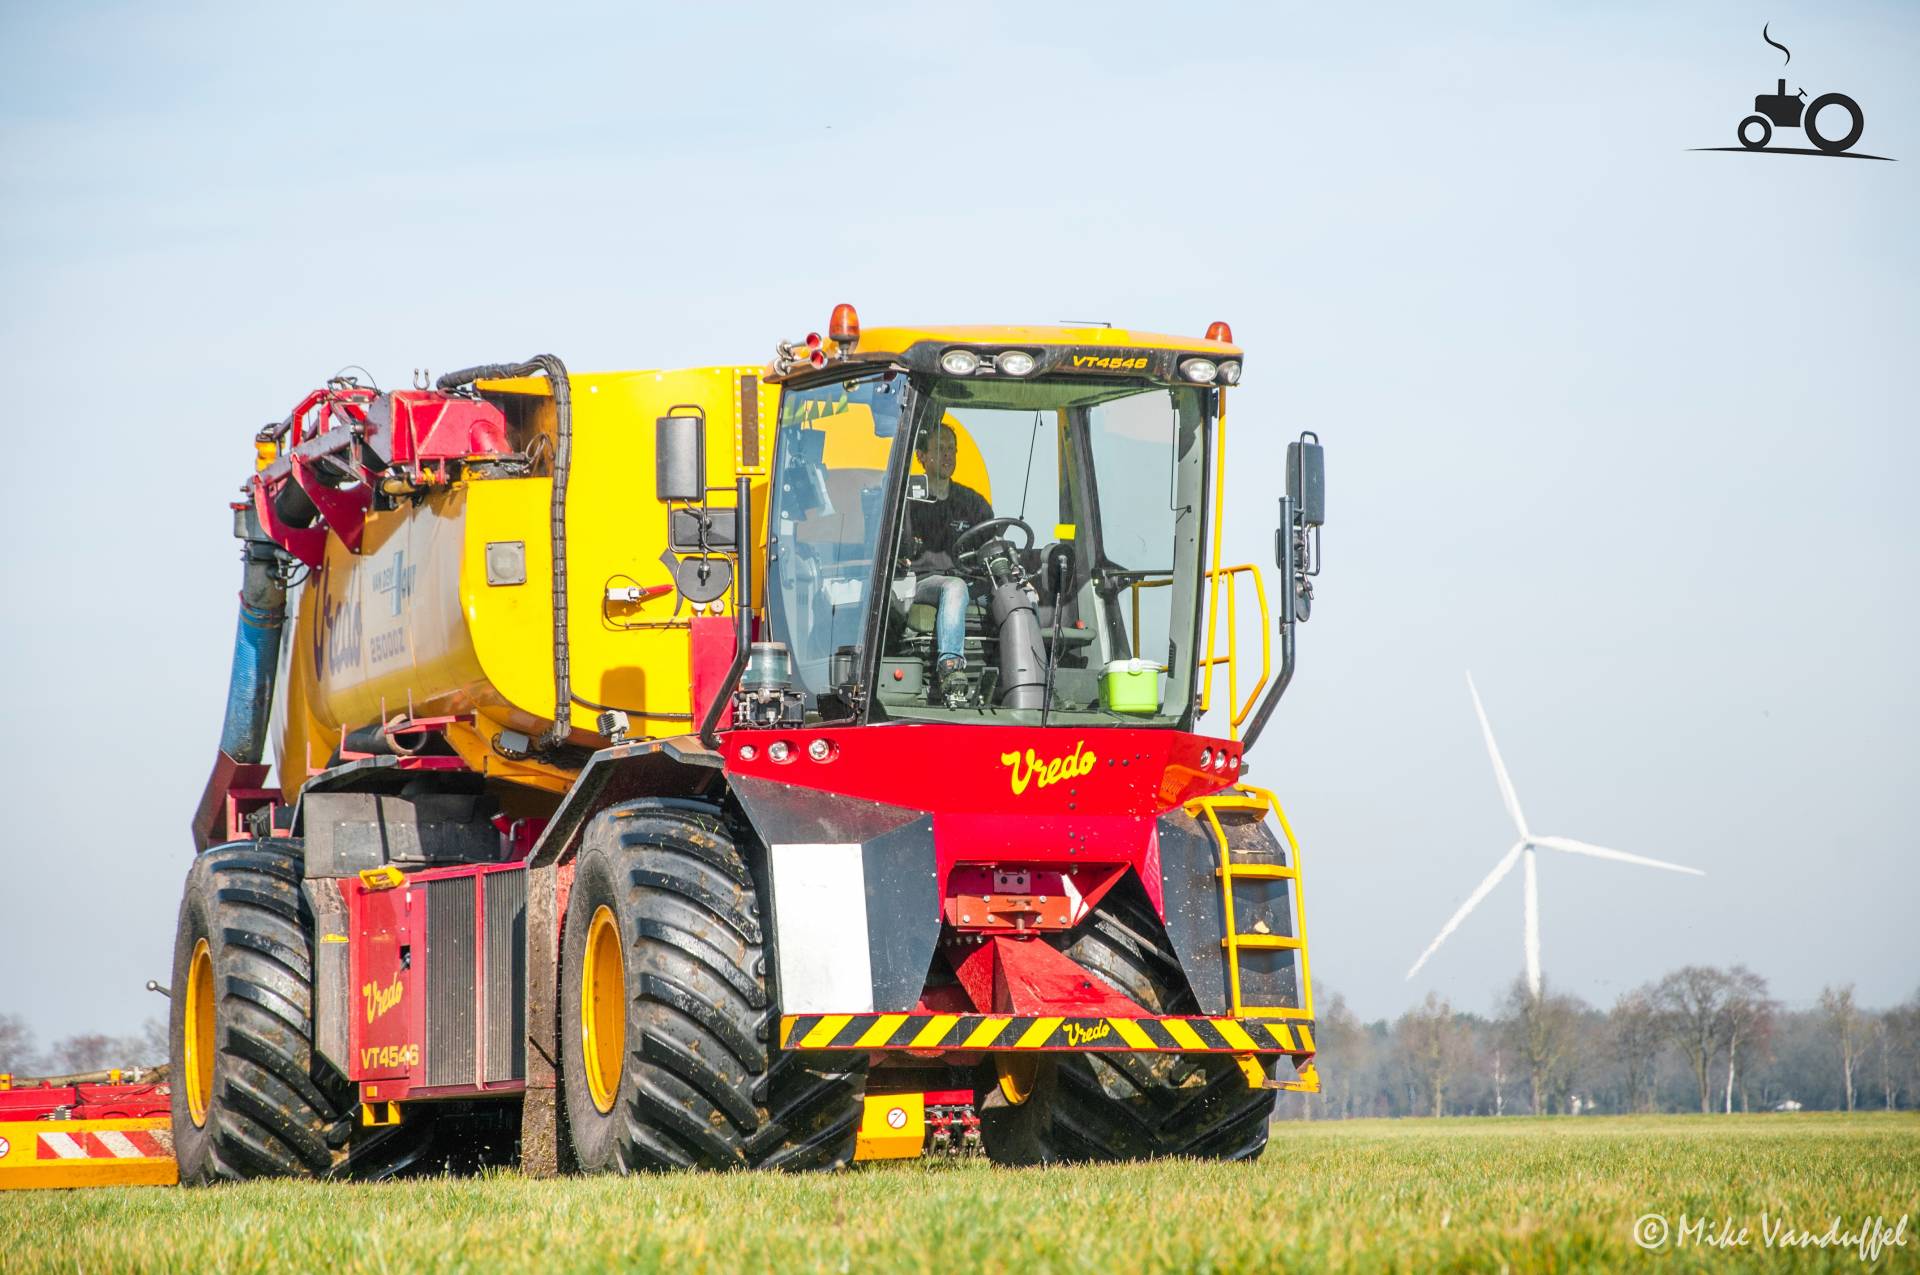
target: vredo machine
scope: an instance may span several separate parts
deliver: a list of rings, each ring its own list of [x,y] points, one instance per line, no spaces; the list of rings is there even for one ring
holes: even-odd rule
[[[223,745],[196,816],[173,970],[173,1135],[183,1181],[394,1171],[517,1159],[528,1172],[831,1165],[972,1148],[1004,1163],[1260,1154],[1277,1090],[1314,1088],[1311,997],[1297,848],[1272,794],[1242,783],[1243,759],[1285,691],[1318,564],[1323,452],[1310,433],[1287,445],[1277,533],[1277,624],[1258,567],[1221,565],[1224,405],[1243,363],[1225,323],[1194,339],[1104,328],[869,328],[842,304],[823,335],[779,344],[771,366],[573,374],[555,357],[468,368],[398,392],[336,378],[256,436],[257,465],[233,511],[245,570]],[[1235,592],[1260,606],[1259,672],[1235,643]],[[1220,734],[1195,732],[1221,665]]]

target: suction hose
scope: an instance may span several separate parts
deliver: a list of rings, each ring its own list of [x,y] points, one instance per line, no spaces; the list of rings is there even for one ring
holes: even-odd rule
[[[555,406],[555,449],[550,510],[553,641],[553,667],[556,703],[553,726],[533,744],[533,751],[548,751],[565,742],[570,732],[573,697],[570,682],[566,556],[566,501],[571,451],[570,377],[564,363],[554,355],[541,354],[517,364],[479,365],[444,374],[436,380],[436,389],[447,393],[481,380],[505,380],[544,374],[549,381]]]
[[[285,620],[286,591],[277,563],[278,552],[272,542],[247,536],[243,542],[243,582],[227,703],[221,739],[221,751],[234,761],[244,764],[259,764],[264,752]]]

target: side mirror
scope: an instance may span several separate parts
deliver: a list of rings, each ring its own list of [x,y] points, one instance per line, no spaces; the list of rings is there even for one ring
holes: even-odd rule
[[[1287,493],[1293,502],[1294,516],[1303,526],[1320,527],[1325,521],[1324,451],[1316,435],[1308,432],[1297,441],[1289,443],[1287,451]]]
[[[656,419],[656,498],[663,501],[703,501],[706,493],[704,419],[698,416],[668,416]]]
[[[907,480],[907,499],[914,502],[925,503],[931,503],[929,480],[925,474],[909,474]]]

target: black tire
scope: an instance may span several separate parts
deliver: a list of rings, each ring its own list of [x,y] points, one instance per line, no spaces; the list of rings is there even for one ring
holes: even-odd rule
[[[730,819],[711,804],[681,800],[641,800],[613,807],[590,824],[576,866],[563,933],[561,966],[562,1090],[571,1143],[580,1168],[587,1171],[758,1168],[800,1170],[841,1166],[852,1159],[864,1091],[864,1069],[824,1072],[777,1048],[777,998],[773,984],[773,954],[764,929],[764,891]],[[596,1103],[588,1079],[581,1013],[587,938],[595,914],[606,907],[618,927],[626,1007],[623,1063],[606,1112]]]
[[[1772,124],[1766,117],[1756,114],[1743,118],[1737,127],[1737,138],[1744,148],[1752,150],[1764,149],[1768,144],[1772,135]],[[1750,140],[1748,136],[1748,125],[1758,124],[1761,130],[1758,140]]]
[[[1840,93],[1828,93],[1810,103],[1803,118],[1803,128],[1815,147],[1825,153],[1836,154],[1845,152],[1860,139],[1864,128],[1864,116],[1858,104],[1848,96]],[[1830,106],[1839,106],[1849,113],[1850,129],[1837,139],[1824,136],[1817,130],[1818,117],[1822,109]]]
[[[983,1143],[990,1158],[1002,1164],[1032,1164],[1062,1161],[1107,1162],[1179,1156],[1228,1161],[1255,1160],[1265,1148],[1276,1095],[1272,1090],[1252,1090],[1232,1058],[1166,1053],[1059,1054],[1041,1066],[1026,1102],[1010,1106],[987,1067],[978,1097]],[[1136,885],[1129,882],[1115,889],[1075,934],[1066,953],[1150,1010],[1164,1015],[1197,1012],[1163,928]]]
[[[187,875],[177,924],[170,1013],[171,1108],[174,1148],[182,1184],[315,1175],[327,1171],[353,1130],[339,1100],[340,1081],[315,1058],[312,1047],[312,921],[299,887],[303,867],[298,843],[274,840],[216,846],[197,856]],[[204,940],[208,963],[197,994],[211,991],[211,1081],[190,1086],[185,1058],[189,975]],[[202,1109],[197,1121],[190,1092],[196,1092]],[[196,1045],[196,1056],[206,1058],[205,1045]]]

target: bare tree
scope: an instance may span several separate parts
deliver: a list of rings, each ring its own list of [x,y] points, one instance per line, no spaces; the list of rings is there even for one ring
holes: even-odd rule
[[[1395,1027],[1395,1038],[1410,1076],[1428,1100],[1431,1115],[1444,1117],[1446,1097],[1449,1087],[1465,1062],[1467,1043],[1450,1005],[1435,992],[1429,992],[1423,1004],[1402,1015]]]
[[[1622,995],[1608,1016],[1609,1038],[1612,1054],[1621,1063],[1627,1090],[1628,1111],[1652,1111],[1659,1053],[1666,1037],[1666,1029],[1650,988],[1640,988]]]
[[[49,1050],[51,1068],[60,1073],[83,1073],[102,1069],[119,1063],[120,1043],[110,1036],[98,1033],[84,1033],[65,1038],[55,1043]]]
[[[1895,1092],[1904,1091],[1910,1104],[1920,1105],[1920,992],[1916,992],[1906,1003],[1886,1012],[1884,1019],[1888,1034],[1887,1044],[1892,1056],[1890,1065],[1894,1075]]]
[[[39,1062],[36,1052],[33,1032],[22,1018],[11,1014],[0,1014],[0,1074],[30,1075],[37,1071]]]
[[[1697,1081],[1701,1113],[1712,1110],[1710,1070],[1718,1054],[1724,1026],[1723,1010],[1729,993],[1729,978],[1723,971],[1710,967],[1691,965],[1669,973],[1655,987],[1654,995],[1669,1037],[1679,1046]]]
[[[1854,1076],[1859,1054],[1860,1015],[1855,1003],[1854,984],[1838,988],[1830,986],[1823,989],[1820,998],[1820,1007],[1840,1049],[1844,1084],[1845,1110],[1852,1113],[1855,1109]]]
[[[1733,1094],[1740,1047],[1768,1030],[1775,1003],[1767,996],[1768,988],[1765,979],[1741,965],[1727,972],[1726,998],[1723,1006],[1721,1031],[1727,1052],[1727,1075],[1724,1113],[1731,1114],[1733,1110]]]
[[[1534,994],[1523,976],[1510,985],[1504,1008],[1505,1034],[1528,1069],[1532,1114],[1539,1115],[1550,1109],[1555,1095],[1570,1070],[1583,1006],[1573,997],[1553,993],[1544,981],[1539,995]]]

